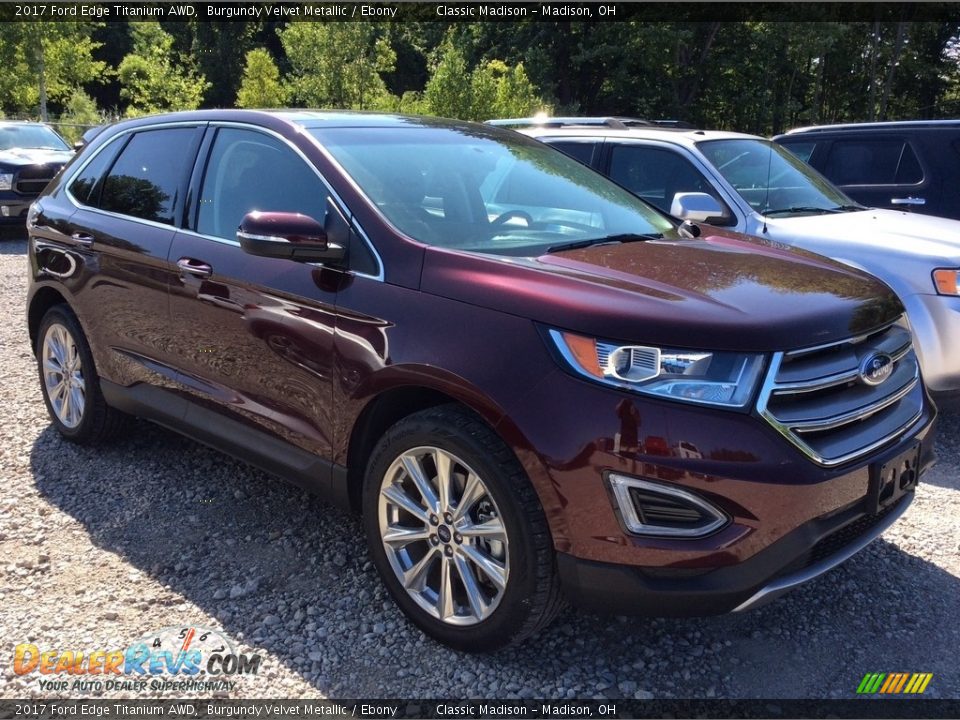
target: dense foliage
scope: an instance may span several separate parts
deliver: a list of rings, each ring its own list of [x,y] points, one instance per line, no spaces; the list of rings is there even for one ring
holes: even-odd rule
[[[118,116],[181,108],[239,106],[289,106],[389,110],[482,119],[540,112],[623,115],[684,120],[701,126],[770,134],[798,125],[843,121],[947,117],[960,113],[960,22],[854,21],[850,22],[699,21],[695,22],[284,23],[276,20],[241,23],[6,23],[0,24],[0,112],[21,116],[49,114],[91,117],[90,97],[99,111]]]

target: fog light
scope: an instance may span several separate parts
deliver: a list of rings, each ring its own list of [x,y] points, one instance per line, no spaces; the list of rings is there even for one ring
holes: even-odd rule
[[[10,217],[10,207],[5,205],[1,206],[0,207],[0,214],[4,217]]]
[[[629,532],[640,535],[682,538],[699,538],[714,532],[727,524],[730,520],[722,511],[707,501],[691,492],[674,487],[614,473],[610,473],[608,478],[625,526]]]

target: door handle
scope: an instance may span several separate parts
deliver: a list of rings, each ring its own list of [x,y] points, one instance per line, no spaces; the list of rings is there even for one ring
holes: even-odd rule
[[[205,278],[211,276],[213,271],[210,265],[201,261],[191,258],[184,258],[178,259],[177,265],[180,270],[181,274],[188,274],[197,277]]]
[[[890,202],[892,205],[899,206],[923,206],[926,202],[924,198],[914,197],[907,197],[905,198],[892,198]]]
[[[85,247],[89,247],[93,245],[94,241],[94,237],[86,233],[76,232],[71,235],[72,242],[77,245]]]

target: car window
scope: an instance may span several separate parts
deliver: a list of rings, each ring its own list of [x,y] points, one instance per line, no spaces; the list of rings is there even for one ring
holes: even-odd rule
[[[0,151],[12,149],[47,149],[61,151],[70,149],[64,140],[49,127],[42,125],[6,125],[0,127]]]
[[[124,143],[120,141],[114,141],[98,152],[95,156],[70,183],[69,191],[76,201],[84,205],[99,206],[100,192],[102,187],[104,175]]]
[[[570,156],[586,165],[590,165],[596,143],[592,142],[578,141],[553,141],[547,140],[548,144]]]
[[[798,158],[804,162],[809,163],[817,144],[816,142],[786,142],[780,141],[780,144],[792,153]]]
[[[220,128],[217,133],[203,179],[196,227],[199,233],[233,240],[244,216],[251,211],[302,213],[324,223],[327,193],[316,173],[286,145],[278,139],[257,131],[233,128]]]
[[[409,237],[428,244],[502,255],[538,255],[551,246],[624,234],[661,234],[674,231],[674,225],[608,179],[569,157],[525,136],[493,128],[464,127],[308,128],[328,150],[391,224]]]
[[[611,154],[610,177],[662,211],[670,214],[674,197],[678,192],[697,192],[709,194],[725,207],[712,186],[699,170],[688,160],[672,150],[630,144],[614,145]],[[732,214],[727,210],[724,218],[731,218]]]
[[[703,155],[752,208],[761,213],[788,214],[807,214],[820,211],[829,212],[854,206],[852,201],[812,168],[780,145],[758,138],[703,140],[696,145]]]
[[[923,180],[922,170],[911,145],[899,139],[840,139],[833,143],[823,172],[838,185],[868,185],[915,184]]]
[[[136,133],[123,149],[104,181],[99,207],[108,211],[165,224],[174,224],[173,213],[179,191],[192,160],[192,142],[196,132],[196,128],[171,128]]]

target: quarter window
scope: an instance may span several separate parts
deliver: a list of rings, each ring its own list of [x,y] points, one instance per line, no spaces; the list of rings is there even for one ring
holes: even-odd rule
[[[192,147],[196,132],[196,128],[172,128],[160,130],[143,131],[134,135],[123,150],[104,181],[99,207],[108,211],[165,224],[174,224],[174,209],[192,159]]]
[[[100,194],[104,174],[109,167],[123,143],[122,141],[115,141],[98,153],[76,177],[69,186],[69,190],[78,203],[95,207],[99,205]]]
[[[892,139],[872,139],[868,140],[837,140],[833,144],[823,173],[837,185],[872,185],[915,184],[922,181],[923,173],[918,160],[911,146],[902,140]]]
[[[233,239],[244,216],[251,211],[302,213],[324,223],[327,194],[315,173],[283,143],[263,133],[243,129],[221,128],[217,134],[203,180],[197,220],[197,232],[214,237]]]
[[[560,142],[548,142],[551,146],[561,151],[588,166],[591,164],[595,143],[591,142],[575,141],[562,141]]]

